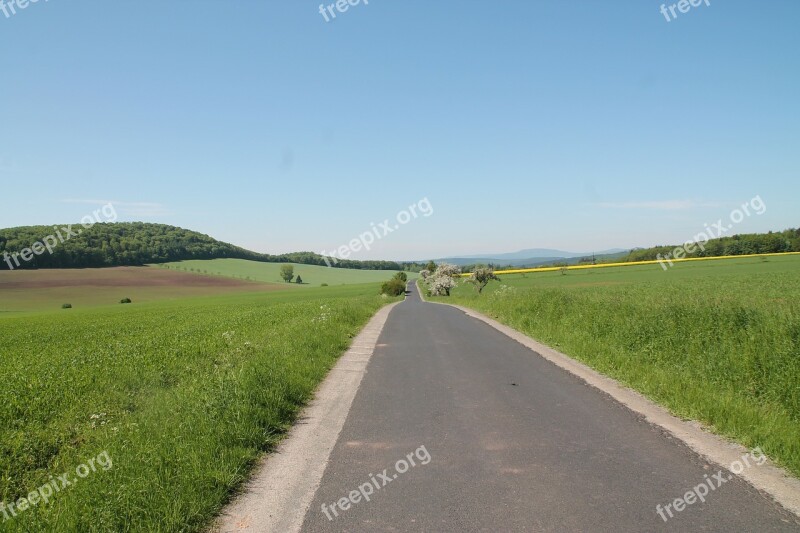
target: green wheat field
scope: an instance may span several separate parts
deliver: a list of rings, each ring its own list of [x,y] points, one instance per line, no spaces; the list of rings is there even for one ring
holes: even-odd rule
[[[378,296],[379,285],[369,284],[208,297],[90,309],[69,309],[0,318],[0,419],[8,422],[0,428],[0,501],[15,502],[49,481],[51,475],[72,472],[88,459],[106,451],[113,460],[113,468],[100,469],[55,495],[47,505],[38,504],[2,524],[2,531],[196,531],[205,528],[245,477],[260,454],[272,448],[293,421],[299,409],[360,329],[379,308],[394,299]]]

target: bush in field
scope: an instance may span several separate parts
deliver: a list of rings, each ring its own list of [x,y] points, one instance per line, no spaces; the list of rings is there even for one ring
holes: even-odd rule
[[[295,282],[298,284],[302,284],[303,283],[302,279],[300,275],[298,275]]]
[[[473,284],[478,292],[481,293],[484,287],[492,280],[501,281],[495,274],[493,268],[476,268],[471,274],[467,281]]]
[[[384,283],[381,288],[381,293],[391,296],[398,296],[404,294],[406,286],[405,282],[396,277]]]
[[[132,303],[132,300],[129,298],[124,298],[119,302],[122,304],[127,304]]]
[[[72,305],[68,303],[66,303],[62,305],[62,309],[68,309],[72,308]]]

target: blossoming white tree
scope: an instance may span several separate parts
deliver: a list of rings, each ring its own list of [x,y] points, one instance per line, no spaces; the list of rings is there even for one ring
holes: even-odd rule
[[[460,269],[458,266],[446,263],[438,265],[435,272],[425,279],[432,296],[449,296],[451,289],[457,285],[456,278],[460,273]]]

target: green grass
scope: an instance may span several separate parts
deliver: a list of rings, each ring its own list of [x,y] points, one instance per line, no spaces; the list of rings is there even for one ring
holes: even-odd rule
[[[204,529],[245,477],[259,455],[274,446],[325,374],[374,312],[391,299],[377,297],[378,285],[372,284],[267,293],[195,298],[178,302],[160,302],[95,309],[56,310],[37,315],[0,317],[0,501],[13,502],[65,472],[74,477],[75,468],[105,451],[114,462],[110,471],[101,469],[55,495],[48,505],[39,504],[0,526],[3,531],[198,531]]]
[[[186,271],[272,283],[285,283],[280,276],[280,267],[286,263],[269,263],[252,261],[240,259],[214,259],[212,260],[192,260],[169,263],[160,266],[164,268],[176,269]],[[308,265],[289,263],[294,266],[294,272],[295,276],[299,275],[303,281],[302,287],[318,287],[325,283],[329,285],[356,284],[382,282],[390,279],[396,271],[386,270],[366,270],[335,268],[324,266]],[[418,274],[408,272],[409,279],[414,279]]]
[[[472,286],[459,286],[450,298],[435,299],[475,308],[579,360],[641,392],[685,418],[699,420],[716,431],[749,446],[761,446],[766,453],[796,474],[800,474],[800,257],[782,257],[765,260],[759,258],[677,264],[666,273],[658,265],[577,271],[502,276],[502,282],[492,282],[479,296]]]

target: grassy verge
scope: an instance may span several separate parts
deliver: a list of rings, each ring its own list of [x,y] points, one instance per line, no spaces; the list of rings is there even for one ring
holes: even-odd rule
[[[451,298],[437,299],[472,307],[571,356],[647,395],[682,417],[699,420],[718,432],[749,446],[760,446],[773,458],[800,476],[800,275],[800,259],[786,257],[779,260],[742,260],[735,264],[677,265],[667,273],[656,267],[629,267],[567,274],[505,275],[502,283],[493,282],[480,296],[469,286],[458,287]]]
[[[77,482],[54,494],[47,505],[41,502],[6,521],[0,513],[3,531],[198,531],[209,523],[261,453],[274,445],[354,335],[388,299],[378,297],[376,284],[263,294],[193,299],[185,302],[158,303],[0,319],[0,476],[0,501],[15,502],[64,473]],[[76,468],[106,451],[114,467],[97,469],[77,480]]]

